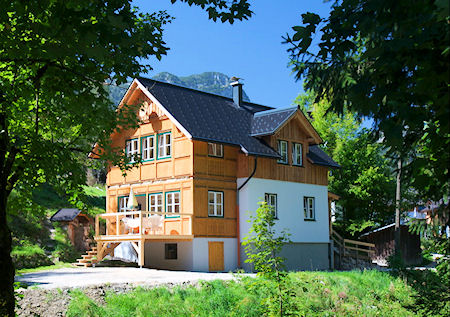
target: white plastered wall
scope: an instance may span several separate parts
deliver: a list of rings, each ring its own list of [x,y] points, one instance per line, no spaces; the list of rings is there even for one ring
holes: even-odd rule
[[[327,186],[291,182],[253,178],[239,191],[240,229],[240,238],[242,242],[244,238],[248,233],[251,225],[248,221],[250,214],[255,215],[255,211],[258,207],[258,202],[264,200],[265,193],[270,193],[277,194],[277,207],[278,219],[276,222],[276,229],[280,231],[286,229],[291,234],[290,239],[293,242],[308,243],[329,243],[328,209]],[[315,198],[315,221],[304,221],[303,200],[304,196]],[[247,179],[245,178],[238,178],[237,183],[238,187]]]
[[[192,270],[193,241],[169,242],[158,242],[154,241],[150,242],[148,240],[145,244],[145,266],[148,267],[160,269],[177,270]],[[165,259],[165,243],[177,243],[177,259]]]

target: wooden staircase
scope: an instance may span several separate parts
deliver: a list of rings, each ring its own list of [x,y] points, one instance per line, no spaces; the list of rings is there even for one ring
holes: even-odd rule
[[[76,260],[78,261],[72,264],[79,267],[90,267],[94,264],[98,262],[97,259],[97,246],[95,246],[90,249],[86,254],[82,255],[82,258]]]

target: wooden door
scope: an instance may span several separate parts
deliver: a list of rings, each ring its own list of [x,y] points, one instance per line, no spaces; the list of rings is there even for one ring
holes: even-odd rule
[[[208,242],[209,256],[209,271],[211,272],[224,271],[224,242]]]

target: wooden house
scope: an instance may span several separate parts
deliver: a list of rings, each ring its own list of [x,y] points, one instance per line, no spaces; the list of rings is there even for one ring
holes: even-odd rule
[[[90,249],[91,240],[90,235],[90,231],[94,224],[94,219],[90,216],[78,209],[72,208],[64,208],[59,210],[51,216],[50,221],[54,222],[58,222],[62,224],[64,229],[66,228],[69,239],[76,250],[81,251],[85,251]]]
[[[250,229],[249,214],[258,208],[257,201],[265,200],[276,209],[277,230],[287,229],[291,234],[292,243],[286,246],[283,251],[289,269],[328,269],[330,265],[329,195],[327,189],[329,168],[339,167],[317,146],[323,141],[299,108],[295,107],[277,109],[242,101],[242,83],[233,82],[233,99],[140,77],[133,81],[120,104],[140,104],[139,116],[142,122],[138,129],[126,131],[112,135],[114,146],[123,148],[130,157],[141,155],[143,162],[124,176],[118,167],[110,166],[107,175],[107,213],[100,216],[106,220],[106,232],[100,232],[97,218],[97,260],[108,254],[123,255],[132,249],[137,255],[139,265],[156,268],[204,271],[227,271],[239,268],[252,269],[244,263],[246,257],[241,244]],[[130,189],[134,192],[139,208],[132,210],[127,208]]]

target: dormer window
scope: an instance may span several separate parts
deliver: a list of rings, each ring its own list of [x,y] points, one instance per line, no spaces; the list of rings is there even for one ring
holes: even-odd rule
[[[215,157],[223,157],[223,146],[222,144],[212,143],[208,143],[208,156]]]
[[[138,148],[138,139],[132,139],[126,141],[126,147],[125,152],[126,150],[126,155],[129,159],[130,164],[135,162],[135,157],[138,153],[139,149]]]
[[[292,149],[292,164],[298,166],[303,166],[302,152],[302,144],[300,143],[294,143]]]
[[[288,141],[278,140],[278,153],[279,153],[281,157],[278,161],[278,163],[284,164],[288,164]]]
[[[158,159],[169,158],[170,158],[171,154],[171,133],[169,132],[165,132],[167,133],[158,134]]]

